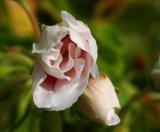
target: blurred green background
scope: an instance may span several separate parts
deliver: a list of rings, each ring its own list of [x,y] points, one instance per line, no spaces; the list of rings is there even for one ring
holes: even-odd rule
[[[41,109],[35,107],[32,100],[32,88],[31,71],[35,55],[31,53],[32,49],[32,44],[35,40],[34,33],[30,21],[22,8],[17,3],[12,0],[1,0],[0,3],[0,132],[73,132],[156,132],[160,132],[160,74],[153,77],[151,71],[155,68],[155,64],[158,59],[158,54],[160,54],[160,0],[20,0],[31,8],[36,17],[39,24],[53,25],[60,21],[60,11],[65,10],[69,12],[79,19],[86,23],[90,28],[97,41],[99,55],[98,58],[98,64],[100,72],[108,75],[115,85],[122,108],[123,109],[117,111],[121,119],[121,123],[116,126],[110,127],[93,122],[85,117],[79,110],[76,104],[72,107],[64,111],[58,112],[51,112]]]

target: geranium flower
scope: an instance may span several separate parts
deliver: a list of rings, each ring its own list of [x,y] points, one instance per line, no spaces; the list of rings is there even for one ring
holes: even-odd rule
[[[35,62],[33,69],[33,99],[36,106],[40,108],[46,108],[50,110],[56,110],[56,111],[65,109],[71,106],[75,102],[76,102],[78,98],[84,91],[87,85],[90,72],[94,78],[98,78],[98,71],[96,63],[97,55],[97,48],[95,39],[92,36],[90,30],[84,23],[80,21],[75,19],[72,15],[65,11],[62,11],[61,14],[62,22],[52,26],[45,26],[40,39],[33,46],[33,53],[37,53],[37,59]]]

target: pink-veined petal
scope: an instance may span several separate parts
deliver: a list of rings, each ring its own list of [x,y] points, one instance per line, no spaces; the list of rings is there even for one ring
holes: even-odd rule
[[[78,41],[79,41],[79,44],[78,46],[84,50],[90,53],[94,60],[95,62],[97,58],[97,47],[96,42],[91,33],[89,28],[84,23],[80,21],[75,19],[71,14],[65,11],[63,11],[62,10],[61,15],[62,20],[68,24],[69,28],[73,29],[75,32],[76,30],[76,32],[81,39],[81,40],[82,41],[77,40],[77,41],[75,40],[73,40],[74,39],[76,35],[73,33],[72,33],[73,31],[71,30],[69,31],[72,37],[71,36],[72,40],[77,44]],[[81,44],[82,43],[84,44]]]
[[[84,66],[84,61],[82,59],[78,59],[80,60],[75,61],[75,69],[76,75],[73,75],[73,77],[71,81],[63,80],[57,80],[56,84],[55,85],[55,90],[48,90],[42,87],[43,86],[38,83],[36,84],[34,89],[34,101],[36,105],[40,108],[46,108],[50,110],[54,110],[59,111],[57,110],[62,110],[71,106],[78,98],[78,97],[75,93],[79,84],[79,81],[78,81],[81,75],[82,70]],[[42,80],[44,80],[44,78],[42,79],[39,76],[39,83],[41,79]],[[70,72],[69,74],[70,76],[70,73],[72,78],[72,74]],[[36,70],[35,72],[37,72]],[[42,81],[41,82],[42,84]]]
[[[61,67],[60,67],[63,73],[68,71],[73,67],[74,63],[74,57],[73,59],[75,52],[75,45],[73,43],[69,43],[68,50],[68,57],[67,55],[66,60],[61,63]]]
[[[81,50],[77,45],[75,52],[75,58],[78,58],[81,54]]]
[[[44,61],[39,60],[40,65],[41,65],[46,73],[50,75],[59,79],[65,79],[70,80],[70,77],[69,77],[65,75],[64,74],[59,67],[59,66],[54,65],[56,66],[52,65],[54,66],[50,65],[46,65],[48,64],[44,63]]]

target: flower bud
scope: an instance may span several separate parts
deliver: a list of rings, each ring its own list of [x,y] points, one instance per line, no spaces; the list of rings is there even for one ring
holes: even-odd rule
[[[107,76],[102,76],[104,77],[101,77],[97,80],[91,79],[88,84],[88,86],[84,92],[84,94],[80,97],[79,102],[79,106],[81,111],[89,118],[94,121],[104,123],[109,126],[118,124],[120,121],[120,120],[117,114],[115,113],[114,108],[120,108],[120,105],[115,91],[111,81],[110,80]]]

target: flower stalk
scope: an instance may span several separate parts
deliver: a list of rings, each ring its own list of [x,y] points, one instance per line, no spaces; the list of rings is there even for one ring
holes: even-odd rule
[[[27,3],[21,2],[17,2],[23,9],[26,13],[28,17],[29,18],[33,28],[36,40],[38,40],[39,39],[41,34],[40,29],[38,25],[38,23],[31,9],[28,5]]]

